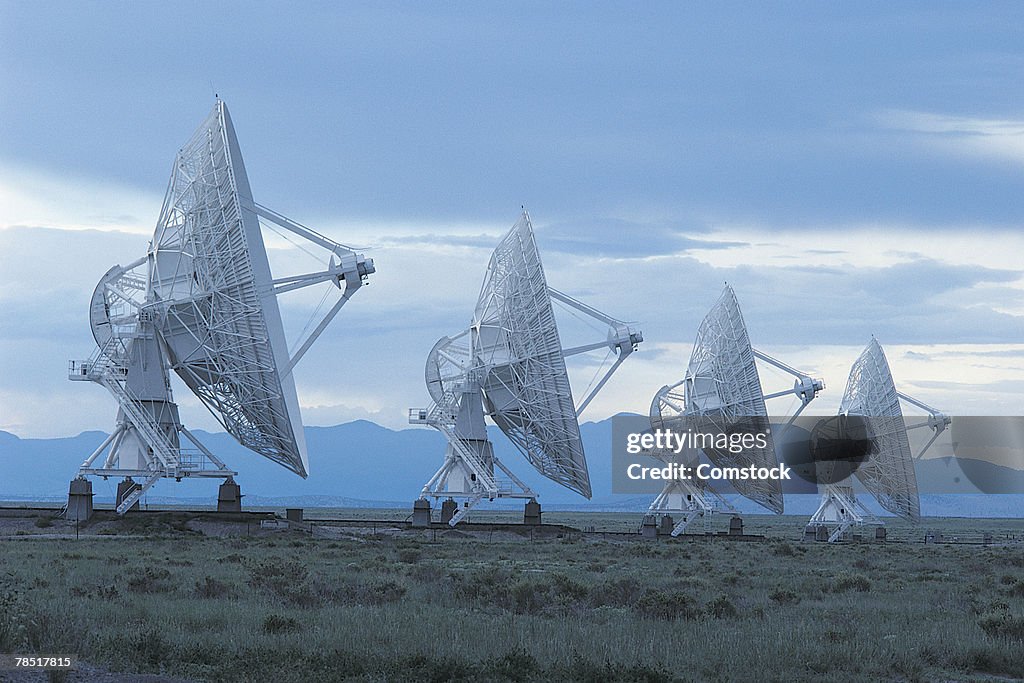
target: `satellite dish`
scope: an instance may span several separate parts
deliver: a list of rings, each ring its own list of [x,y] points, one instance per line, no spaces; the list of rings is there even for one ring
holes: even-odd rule
[[[591,497],[591,484],[577,417],[642,340],[641,332],[547,286],[529,215],[524,213],[492,253],[470,328],[455,337],[441,338],[428,355],[425,378],[433,403],[430,408],[410,410],[410,423],[429,425],[444,433],[449,443],[444,464],[424,487],[415,511],[426,511],[414,523],[430,522],[428,497],[449,499],[441,513],[452,527],[480,500],[506,497],[528,499],[540,517],[535,493],[494,455],[486,430],[485,416],[489,416],[540,474],[586,497]],[[601,349],[614,353],[617,359],[579,405],[575,406],[564,357]],[[605,339],[578,347],[563,349],[555,320],[553,300],[608,326]],[[456,514],[454,498],[466,499]],[[503,472],[509,479],[499,480],[495,471]]]
[[[920,520],[920,504],[912,451],[908,436],[908,429],[927,427],[934,431],[931,438],[915,456],[920,459],[951,422],[949,417],[918,400],[897,391],[884,351],[876,339],[872,338],[869,344],[853,364],[839,411],[840,416],[857,416],[863,424],[871,446],[866,459],[851,472],[887,511],[916,523]],[[807,533],[812,533],[819,527],[831,528],[828,541],[839,541],[851,527],[868,522],[881,523],[855,497],[851,476],[840,481],[833,482],[828,479],[818,484],[822,490],[820,507],[811,518]],[[921,424],[907,425],[900,404],[901,400],[926,411],[929,418]],[[831,463],[817,463],[827,468],[835,466]]]
[[[731,509],[727,501],[715,492],[701,479],[680,479],[666,481],[662,491],[649,507],[648,517],[668,519],[666,523],[672,525],[672,536],[678,536],[697,518],[721,509]],[[694,426],[688,415],[686,407],[685,379],[673,385],[662,387],[655,395],[650,406],[650,422],[653,430],[668,430],[680,434],[685,433]],[[673,451],[652,449],[648,454],[667,464],[676,464],[691,471],[699,465],[701,450],[696,448],[684,448],[677,454]],[[681,516],[678,522],[675,516]]]
[[[733,289],[727,284],[719,299],[700,324],[689,363],[683,380],[663,388],[655,395],[651,408],[651,428],[710,433],[730,433],[737,430],[766,433],[765,447],[744,448],[739,454],[718,448],[684,451],[685,466],[695,467],[701,452],[718,467],[778,467],[775,441],[824,387],[823,383],[753,348]],[[681,519],[673,528],[672,535],[679,535],[697,517],[708,515],[729,505],[703,481],[678,479],[666,482],[664,490],[649,507],[648,516],[660,517],[680,513]],[[778,515],[785,509],[781,481],[749,479],[730,482],[737,492]],[[796,395],[802,404],[780,432],[773,433],[768,420],[766,400]],[[794,376],[793,388],[764,395],[756,363],[758,359]],[[657,457],[669,461],[665,453],[653,453]]]
[[[83,464],[78,475],[124,476],[130,484],[119,497],[118,513],[126,512],[160,478],[211,477],[230,478],[235,474],[182,426],[170,389],[168,369],[172,369],[240,444],[306,478],[309,464],[292,369],[344,305],[374,271],[373,261],[254,202],[227,105],[218,100],[212,111],[177,154],[164,202],[147,255],[127,266],[115,266],[102,277],[90,302],[90,320],[97,349],[89,360],[71,363],[70,379],[98,382],[112,392],[120,407],[116,430]],[[278,302],[280,293],[328,282],[339,288],[339,298],[295,351],[289,354]],[[324,250],[324,270],[274,279],[261,233],[261,222],[273,230],[289,232]],[[197,450],[181,449],[179,435],[184,435]],[[101,466],[95,462],[107,451]],[[143,477],[138,486],[130,478]]]

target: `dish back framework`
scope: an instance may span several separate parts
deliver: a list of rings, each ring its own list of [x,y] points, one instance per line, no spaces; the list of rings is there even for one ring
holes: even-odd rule
[[[920,459],[951,422],[950,418],[936,409],[897,390],[884,351],[878,341],[873,337],[852,366],[839,412],[839,417],[858,416],[867,433],[866,437],[873,445],[866,461],[854,470],[854,475],[885,510],[916,523],[920,520],[920,506],[914,459]],[[852,479],[847,477],[840,482],[820,484],[821,501],[807,528],[809,535],[821,527],[828,529],[828,542],[840,541],[852,526],[869,522],[882,524],[855,496]],[[925,428],[932,429],[932,436],[914,456],[909,442],[908,429]],[[901,407],[901,400],[927,412],[925,422],[907,425]],[[820,467],[829,467],[829,463],[816,463]]]
[[[591,497],[591,485],[577,418],[642,340],[641,332],[554,289],[547,284],[529,215],[525,212],[492,252],[470,328],[455,336],[440,339],[427,356],[425,379],[432,401],[430,408],[410,410],[410,423],[430,425],[443,433],[448,441],[444,463],[424,487],[414,509],[414,523],[429,523],[430,507],[428,498],[446,498],[441,519],[454,527],[479,501],[500,498],[527,498],[527,516],[539,522],[540,511],[535,492],[496,457],[486,429],[485,415],[490,417],[540,474],[586,497]],[[577,407],[574,402],[564,357],[606,348],[616,355],[615,360]],[[564,349],[559,336],[552,300],[607,326],[606,338],[579,346]],[[464,499],[458,510],[454,498]]]
[[[693,469],[699,461],[702,453],[718,467],[774,467],[779,465],[775,442],[825,386],[822,380],[813,378],[752,347],[739,304],[732,288],[727,283],[719,299],[700,324],[689,363],[683,379],[658,391],[652,401],[650,412],[652,429],[717,433],[728,433],[738,429],[752,433],[761,431],[767,434],[767,446],[746,449],[736,454],[718,448],[688,449],[680,453],[652,452],[654,456],[668,463],[677,463]],[[698,516],[708,521],[711,512],[732,507],[701,479],[680,479],[666,481],[662,492],[650,505],[645,522],[663,520],[673,536],[680,535]],[[781,481],[756,479],[731,481],[737,492],[777,514],[783,514],[784,502]],[[756,363],[758,359],[795,377],[793,388],[764,395]],[[795,395],[800,401],[800,406],[781,429],[773,429],[769,423],[766,400]]]
[[[126,477],[118,491],[117,512],[124,514],[161,478],[220,477],[237,490],[232,471],[182,425],[171,391],[169,370],[173,370],[240,444],[305,478],[309,473],[309,462],[292,370],[335,316],[374,271],[372,260],[253,201],[231,116],[221,100],[177,154],[161,211],[147,255],[125,266],[114,266],[100,280],[90,302],[90,321],[97,348],[88,360],[70,362],[69,379],[96,382],[108,389],[120,406],[112,434],[83,462],[71,492],[84,490],[84,476]],[[328,281],[336,286],[341,294],[295,351],[288,351],[277,295]],[[324,270],[278,278],[272,275],[262,235],[261,222],[278,232],[285,231],[323,250]],[[80,516],[84,502],[69,499]]]

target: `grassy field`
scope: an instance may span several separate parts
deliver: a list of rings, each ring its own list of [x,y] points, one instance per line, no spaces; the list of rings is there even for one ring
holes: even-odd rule
[[[1005,545],[849,544],[800,543],[797,518],[747,517],[748,532],[769,534],[767,541],[652,540],[573,534],[427,532],[319,526],[313,532],[253,530],[251,525],[211,524],[176,514],[125,519],[78,539],[47,536],[68,528],[43,516],[0,538],[0,652],[70,653],[112,671],[163,673],[186,679],[220,681],[444,680],[665,680],[980,680],[1024,675],[1024,526],[1019,520],[931,520],[925,526],[968,541],[987,531]],[[636,515],[550,515],[544,521],[605,528],[636,528]],[[923,537],[922,528],[904,530],[895,524],[890,536]]]

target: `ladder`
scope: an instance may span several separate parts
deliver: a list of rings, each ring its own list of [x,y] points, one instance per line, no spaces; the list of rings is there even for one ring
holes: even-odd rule
[[[112,337],[93,353],[89,360],[82,363],[76,368],[73,363],[69,376],[75,380],[87,380],[101,384],[112,394],[127,418],[146,444],[156,460],[148,462],[153,472],[126,496],[117,508],[118,514],[123,514],[135,504],[157,481],[166,476],[177,476],[181,474],[179,451],[163,431],[156,427],[148,417],[145,405],[125,386],[126,368],[120,353],[117,340]]]

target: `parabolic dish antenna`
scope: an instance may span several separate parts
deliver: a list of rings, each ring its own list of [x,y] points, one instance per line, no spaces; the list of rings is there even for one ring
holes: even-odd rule
[[[851,471],[883,508],[896,515],[914,522],[920,521],[920,505],[913,455],[907,430],[926,426],[933,431],[932,437],[915,457],[919,459],[951,422],[949,417],[918,400],[897,391],[884,351],[876,339],[872,339],[852,366],[839,411],[839,416],[855,416],[859,418],[870,446],[864,461]],[[869,521],[879,522],[856,498],[849,476],[839,482],[819,481],[822,502],[810,521],[809,531],[817,527],[834,527],[829,534],[829,541],[839,541],[851,526]],[[901,400],[926,411],[928,415],[926,422],[907,426],[901,407]],[[822,462],[816,465],[825,468],[834,467],[834,463]]]
[[[124,476],[129,485],[119,490],[118,512],[124,513],[160,478],[209,477],[231,478],[234,474],[183,427],[171,395],[168,370],[172,369],[233,437],[246,447],[305,478],[310,470],[292,369],[343,306],[374,271],[373,261],[254,202],[232,122],[225,104],[218,100],[212,111],[176,156],[167,192],[147,255],[125,267],[115,266],[102,277],[90,302],[90,322],[98,348],[90,360],[71,363],[70,379],[99,382],[113,394],[120,408],[115,432],[83,463],[78,475]],[[278,302],[278,294],[328,282],[340,290],[336,301],[294,352],[289,353]],[[274,278],[263,241],[260,222],[283,236],[282,230],[323,249],[323,271]],[[178,434],[183,434],[198,450],[182,450]],[[136,485],[131,477],[143,477],[143,484]],[[95,463],[107,451],[101,466]]]
[[[425,378],[433,403],[430,408],[410,410],[410,423],[430,425],[445,434],[448,444],[444,464],[425,486],[415,508],[414,523],[429,523],[429,498],[449,498],[442,510],[442,519],[453,526],[479,501],[505,497],[529,499],[540,517],[535,493],[496,457],[486,432],[485,414],[490,417],[540,474],[586,497],[591,497],[591,485],[577,418],[621,364],[643,340],[640,332],[548,286],[529,217],[525,212],[492,253],[470,328],[455,337],[440,339],[428,355]],[[565,362],[565,356],[603,349],[615,354],[616,360],[579,405],[575,406]],[[558,333],[552,300],[607,326],[605,339],[564,350]],[[456,512],[454,498],[465,498],[464,506]],[[508,480],[496,479],[496,470],[506,474]]]
[[[681,433],[689,430],[697,433],[728,434],[737,431],[766,434],[766,443],[734,453],[727,449],[708,447],[684,451],[682,464],[694,468],[702,453],[718,467],[775,467],[779,464],[774,441],[776,437],[769,424],[766,400],[793,395],[800,399],[801,405],[783,429],[789,425],[824,388],[823,383],[753,348],[733,289],[727,284],[719,299],[700,324],[689,363],[683,379],[658,391],[651,405],[651,425],[653,429],[669,429]],[[682,515],[671,534],[678,536],[695,517],[709,514],[725,502],[698,479],[667,481],[663,491],[650,506],[648,515],[656,518],[674,513]],[[738,479],[731,482],[737,492],[779,515],[785,510],[781,481],[772,479]],[[757,358],[795,377],[793,388],[764,395],[756,363]],[[653,453],[668,462],[672,457],[663,453]]]

